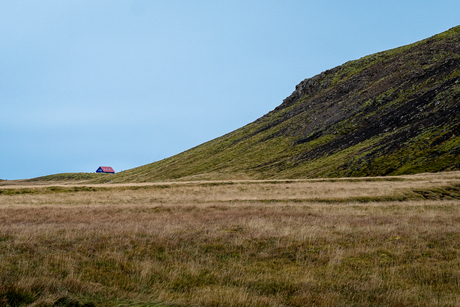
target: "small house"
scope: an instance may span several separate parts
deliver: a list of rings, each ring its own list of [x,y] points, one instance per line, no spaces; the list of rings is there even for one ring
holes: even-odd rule
[[[112,167],[100,166],[96,171],[96,173],[113,173],[111,174],[115,173],[115,172]]]

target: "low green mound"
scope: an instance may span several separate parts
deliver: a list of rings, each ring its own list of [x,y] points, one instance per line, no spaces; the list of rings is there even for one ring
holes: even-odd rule
[[[57,174],[39,177],[31,179],[25,180],[25,182],[51,181],[78,181],[107,178],[106,179],[106,181],[111,179],[107,179],[111,174],[86,173],[85,173],[60,173],[62,174]]]

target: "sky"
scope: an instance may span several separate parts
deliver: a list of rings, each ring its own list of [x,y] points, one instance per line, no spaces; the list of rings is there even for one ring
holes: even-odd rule
[[[192,1],[172,0],[0,0],[0,179],[23,179],[59,173],[78,172],[95,172],[99,166],[112,166],[116,172],[148,164],[174,155],[242,127],[272,110],[294,91],[296,85],[303,80],[351,60],[418,41],[460,25],[460,0],[388,0],[384,1],[352,0],[299,1],[289,0],[196,0]]]

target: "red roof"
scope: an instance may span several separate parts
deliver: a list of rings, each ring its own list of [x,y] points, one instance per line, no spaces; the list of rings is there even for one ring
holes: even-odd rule
[[[99,167],[101,168],[103,172],[108,173],[115,173],[115,171],[111,168],[113,167],[109,167],[101,166]]]

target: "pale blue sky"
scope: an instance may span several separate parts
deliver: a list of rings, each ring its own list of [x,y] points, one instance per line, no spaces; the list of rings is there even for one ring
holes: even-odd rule
[[[93,172],[100,166],[112,166],[117,172],[163,159],[239,128],[272,110],[290,95],[300,81],[348,61],[370,54],[418,41],[460,24],[460,0],[316,1],[239,1],[111,0],[0,1],[0,139],[2,143],[0,154],[0,179],[19,179],[66,172]]]

